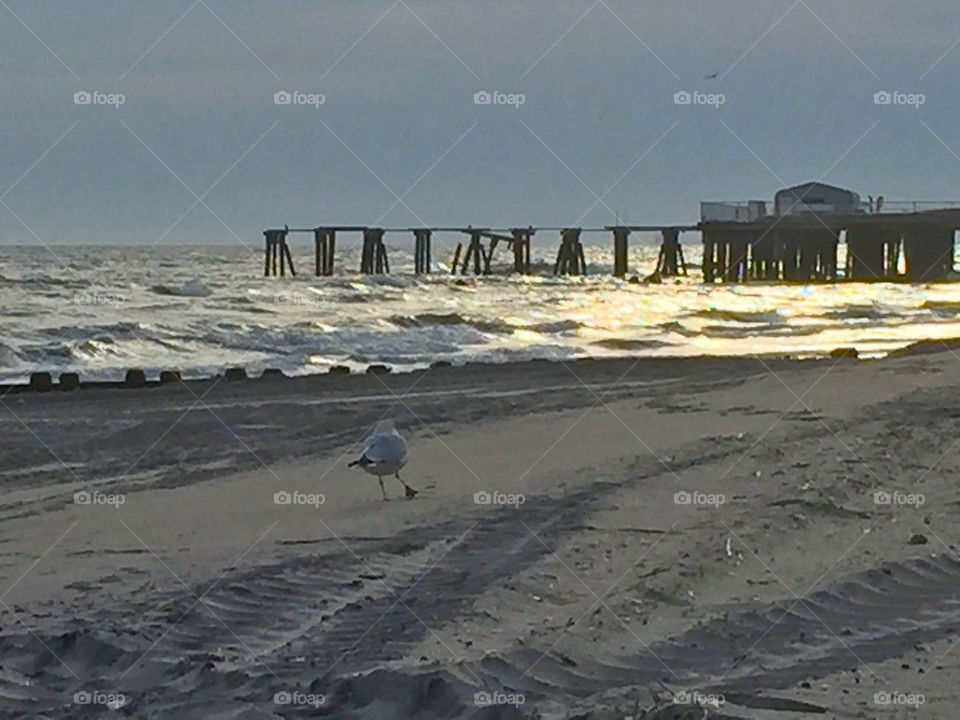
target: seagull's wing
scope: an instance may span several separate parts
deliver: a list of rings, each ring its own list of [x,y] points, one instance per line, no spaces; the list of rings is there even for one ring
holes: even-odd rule
[[[405,440],[398,434],[393,433],[381,435],[374,435],[369,441],[363,452],[363,458],[373,463],[392,463],[401,462],[406,459],[407,450]]]

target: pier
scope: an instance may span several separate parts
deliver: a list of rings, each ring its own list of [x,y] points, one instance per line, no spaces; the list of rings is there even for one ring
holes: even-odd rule
[[[432,240],[437,233],[461,234],[448,266],[451,275],[491,275],[496,257],[515,274],[531,273],[530,251],[532,238],[554,235],[558,244],[552,271],[557,276],[582,276],[588,273],[584,252],[584,236],[602,234],[612,238],[614,253],[613,276],[629,276],[629,248],[631,233],[658,233],[662,239],[655,267],[645,269],[648,282],[689,274],[681,243],[682,233],[700,232],[703,251],[700,277],[703,283],[876,281],[901,282],[938,281],[952,279],[956,232],[960,227],[960,203],[916,201],[886,202],[882,196],[864,203],[856,193],[814,181],[777,191],[769,214],[766,201],[702,202],[699,223],[670,225],[618,225],[595,228],[567,227],[447,227],[387,228],[360,226],[329,226],[265,230],[264,276],[296,275],[289,238],[291,234],[313,234],[316,276],[332,276],[336,261],[336,238],[345,234],[359,235],[362,245],[359,273],[372,275],[390,273],[390,259],[384,236],[402,234],[413,238],[415,274],[429,274],[434,267]],[[845,264],[840,268],[840,246],[845,245]]]
[[[916,282],[948,279],[952,275],[956,231],[960,226],[960,211],[947,210],[904,214],[889,214],[772,218],[748,222],[730,221],[702,222],[700,226],[704,250],[702,268],[704,283],[757,281],[822,282],[839,280]],[[846,246],[846,262],[841,274],[838,261],[841,238]]]
[[[553,268],[554,275],[587,275],[582,239],[583,235],[601,233],[613,236],[614,244],[614,275],[624,278],[629,272],[629,239],[632,232],[659,232],[662,236],[660,254],[654,274],[663,277],[688,274],[680,242],[680,233],[700,231],[700,225],[660,226],[610,226],[602,228],[527,227],[521,228],[459,227],[409,228],[383,228],[360,226],[326,226],[311,228],[294,228],[270,229],[263,232],[265,242],[264,277],[296,276],[291,247],[291,235],[308,234],[314,236],[314,272],[317,277],[333,275],[336,259],[336,238],[347,233],[359,234],[362,244],[359,272],[363,274],[386,274],[390,272],[389,256],[384,239],[387,233],[413,235],[415,274],[430,274],[433,263],[432,240],[435,233],[461,233],[464,237],[454,250],[449,272],[455,275],[490,275],[495,254],[500,247],[508,252],[512,273],[529,274],[531,270],[531,240],[535,234],[558,233],[559,244]]]
[[[648,278],[664,278],[689,274],[680,239],[682,232],[701,232],[703,248],[702,279],[704,283],[766,281],[794,282],[867,281],[885,280],[906,282],[944,280],[952,275],[956,230],[960,228],[960,209],[902,214],[863,215],[759,219],[754,221],[708,221],[686,226],[615,226],[604,228],[429,228],[395,229],[351,226],[304,229],[283,228],[265,231],[265,276],[297,275],[289,235],[307,233],[314,235],[314,272],[317,277],[334,274],[337,237],[347,233],[359,234],[362,244],[360,274],[388,274],[391,268],[385,238],[386,234],[408,233],[413,236],[415,274],[429,274],[433,265],[432,238],[436,232],[461,232],[465,237],[454,249],[449,272],[456,275],[490,276],[496,252],[502,248],[511,271],[522,275],[531,273],[530,249],[532,236],[550,231],[558,233],[558,247],[553,267],[554,275],[587,275],[582,239],[585,234],[605,233],[612,236],[614,251],[613,276],[626,277],[631,271],[628,259],[631,232],[660,232],[662,239],[655,267],[646,269]],[[846,244],[846,264],[839,267],[839,246]]]

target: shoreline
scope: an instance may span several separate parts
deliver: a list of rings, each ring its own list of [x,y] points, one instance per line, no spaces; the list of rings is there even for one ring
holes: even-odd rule
[[[364,370],[356,371],[347,365],[333,365],[325,371],[289,374],[278,368],[264,368],[257,376],[241,365],[226,366],[223,371],[211,376],[183,377],[178,369],[160,369],[149,372],[139,367],[130,367],[124,380],[85,380],[79,373],[36,370],[17,382],[0,383],[0,396],[13,393],[86,390],[141,389],[180,384],[202,390],[210,383],[225,380],[232,382],[257,381],[295,381],[307,378],[339,378],[372,375],[411,376],[440,369],[513,368],[550,364],[621,363],[625,362],[648,363],[759,361],[778,362],[818,362],[842,356],[872,362],[960,348],[960,338],[941,339],[917,341],[879,356],[862,356],[854,347],[842,346],[820,353],[759,353],[731,355],[633,356],[629,355],[615,356],[567,358],[543,358],[498,362],[469,361],[462,363],[439,361],[425,367],[397,370],[384,363],[367,363]]]

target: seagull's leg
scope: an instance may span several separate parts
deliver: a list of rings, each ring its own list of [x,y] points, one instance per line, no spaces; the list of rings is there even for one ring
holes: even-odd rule
[[[412,498],[417,495],[417,491],[412,488],[405,483],[400,477],[398,471],[395,475],[396,479],[402,483],[405,489],[405,496],[408,498]]]
[[[382,476],[378,476],[379,485],[381,490],[382,498],[385,501],[389,500],[388,499],[385,492]]]

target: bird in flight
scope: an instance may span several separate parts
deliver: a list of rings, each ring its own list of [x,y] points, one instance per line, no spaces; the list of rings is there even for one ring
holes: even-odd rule
[[[717,72],[716,72],[705,77],[705,79],[717,79],[721,73]]]
[[[404,439],[397,431],[392,420],[380,420],[364,441],[364,447],[359,459],[349,463],[348,467],[358,466],[366,472],[378,477],[382,497],[384,501],[388,500],[384,487],[383,477],[393,474],[404,487],[406,498],[414,498],[418,493],[400,478],[399,471],[405,466],[407,459],[407,447]]]

